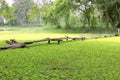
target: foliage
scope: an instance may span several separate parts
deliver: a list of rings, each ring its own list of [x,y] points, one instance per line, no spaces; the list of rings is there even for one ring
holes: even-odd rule
[[[103,17],[106,17],[104,18],[106,22],[106,27],[108,27],[109,23],[110,23],[114,28],[116,24],[117,24],[120,10],[119,4],[120,6],[119,0],[108,0],[110,1],[106,0],[105,1],[103,0],[98,0],[98,5],[101,7],[99,7],[103,12]]]
[[[69,0],[56,0],[52,6],[50,7],[50,11],[47,18],[51,20],[48,20],[48,21],[51,21],[52,18],[54,20],[53,22],[55,22],[56,25],[60,26],[60,24],[58,20],[60,20],[61,18],[64,19],[65,23],[66,23],[66,28],[68,28],[68,29],[72,27],[70,26],[70,15],[73,8],[73,4],[72,1]],[[57,22],[56,21],[57,21]],[[57,23],[57,24],[56,24]]]
[[[56,25],[57,28],[61,28],[59,21],[60,16],[59,18],[59,16],[56,16],[52,13],[54,13],[53,8],[52,9],[50,5],[42,6],[45,8],[42,8],[46,10],[45,11],[46,14],[43,18],[43,19],[46,24],[49,23],[55,25]],[[49,10],[46,8],[50,7],[50,9]]]
[[[38,22],[38,23],[55,25],[58,28],[62,28],[65,26],[66,29],[70,29],[72,26],[72,28],[77,25],[82,24],[80,25],[86,26],[90,28],[98,27],[100,23],[101,25],[104,24],[106,25],[106,30],[107,32],[112,25],[113,28],[118,25],[119,21],[120,5],[120,4],[119,0],[54,0],[56,1],[50,0],[43,0],[39,3],[35,3],[31,0],[30,1],[26,0],[15,0],[13,7],[9,7],[4,0],[1,0],[1,1],[5,8],[0,8],[1,12],[0,14],[1,14],[8,19],[9,19],[10,23],[19,24],[24,24]],[[14,14],[13,12],[14,10]],[[11,14],[8,14],[9,13]]]
[[[28,23],[28,14],[30,9],[33,5],[33,1],[31,0],[27,1],[29,0],[15,0],[13,7],[15,8],[14,15],[16,18],[15,22],[17,23],[15,24],[24,24]]]
[[[39,20],[40,18],[40,11],[39,7],[36,6],[38,5],[34,5],[33,8],[32,6],[28,14],[28,18],[29,22],[35,22],[35,20]]]
[[[6,18],[4,19],[11,20],[14,18],[12,14],[13,10],[14,10],[13,7],[8,6],[8,5],[5,0],[1,0],[3,1],[0,1],[0,16],[2,16]]]

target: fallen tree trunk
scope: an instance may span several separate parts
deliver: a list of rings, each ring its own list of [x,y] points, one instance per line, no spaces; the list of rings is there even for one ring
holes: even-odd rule
[[[47,38],[39,40],[25,42],[21,43],[19,43],[14,39],[10,39],[10,41],[6,40],[6,44],[9,44],[9,46],[1,47],[0,50],[12,49],[17,48],[26,48],[28,44],[31,44],[41,42],[48,41],[48,43],[49,45],[51,41],[57,41],[58,43],[56,44],[60,44],[60,42],[61,42],[63,38],[55,38],[49,39],[51,38]]]
[[[68,39],[75,40],[85,40],[87,38],[83,36],[81,37],[72,37],[74,38],[66,36],[66,41],[70,40]]]
[[[85,37],[86,36],[78,37],[70,37],[66,36],[62,38],[47,38],[39,40],[29,41],[21,43],[18,42],[14,39],[6,40],[6,44],[10,45],[9,46],[1,47],[0,50],[12,49],[17,48],[26,48],[27,46],[27,45],[40,42],[44,42],[47,41],[49,45],[51,42],[52,41],[57,41],[57,44],[60,44],[61,41],[66,40],[66,41],[71,40],[82,40],[82,41],[86,39],[91,39],[104,38],[111,36],[116,36],[114,35],[113,35],[109,34],[111,35],[105,34],[101,36],[99,34],[99,36]]]
[[[58,41],[57,45],[58,44],[60,44],[61,40],[62,42],[64,38],[53,38],[48,40],[48,44],[50,44],[51,41]]]
[[[9,44],[9,46],[1,47],[0,50],[10,49],[11,47],[11,49],[14,48],[25,48],[26,46],[27,45],[23,43],[19,43],[14,39],[10,39],[10,41],[6,40],[6,44]]]
[[[21,43],[15,43],[17,44],[8,45],[10,46],[1,47],[0,50],[10,49],[17,48],[26,48],[27,46],[25,44]]]

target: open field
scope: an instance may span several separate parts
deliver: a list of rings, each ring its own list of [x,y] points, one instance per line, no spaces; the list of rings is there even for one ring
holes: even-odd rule
[[[70,31],[65,31],[58,29],[58,30],[53,28],[49,28],[39,27],[20,27],[22,28],[18,27],[9,27],[11,28],[7,27],[2,27],[1,29],[0,27],[1,32],[0,30],[0,36],[2,35],[4,36],[0,37],[0,41],[1,40],[11,39],[24,40],[33,40],[45,38],[50,37],[50,38],[65,37],[65,35],[72,36],[72,37],[75,36],[80,36],[89,35],[93,35],[91,34],[87,34],[89,33],[84,34],[86,33],[81,34],[77,33],[74,33]],[[6,30],[8,31],[3,31]]]
[[[108,37],[110,38],[91,39],[83,41],[73,41],[63,42],[59,45],[57,45],[55,41],[54,43],[48,45],[47,42],[39,43],[30,45],[29,48],[21,49],[14,49],[2,51],[0,51],[0,80],[119,80],[120,78],[120,53],[120,37]],[[0,31],[0,46],[2,46],[6,45],[3,41],[9,39],[13,38],[21,42],[29,40],[33,40],[40,39],[48,37],[64,37],[65,35],[72,36],[89,35],[89,36],[93,34],[80,34],[76,33],[76,34],[71,33],[47,32],[37,28],[15,28],[15,29],[8,31]]]

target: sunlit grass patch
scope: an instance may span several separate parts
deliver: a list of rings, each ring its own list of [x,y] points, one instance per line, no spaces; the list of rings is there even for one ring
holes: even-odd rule
[[[77,34],[71,33],[67,33],[61,32],[59,29],[58,32],[54,32],[54,33],[50,31],[46,32],[45,30],[44,32],[44,28],[37,27],[33,28],[35,27],[31,27],[25,28],[27,27],[23,28],[25,27],[22,28],[18,27],[14,28],[9,28],[12,29],[17,29],[14,31],[0,31],[0,36],[1,34],[0,41],[3,40],[11,39],[24,40],[33,40],[46,38],[50,37],[48,38],[52,38],[65,37],[66,35],[69,36],[74,37],[79,36],[90,35],[92,34],[85,34],[75,33]]]

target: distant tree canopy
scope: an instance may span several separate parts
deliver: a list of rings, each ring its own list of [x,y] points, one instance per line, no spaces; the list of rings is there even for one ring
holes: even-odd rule
[[[0,16],[4,16],[6,19],[10,19],[10,18],[12,14],[12,10],[13,8],[8,6],[8,5],[5,0],[1,0],[0,3]]]
[[[14,22],[14,24],[19,25],[23,24],[27,24],[31,22],[34,22],[35,20],[42,21],[42,23],[47,24],[51,24],[56,26],[56,28],[61,28],[63,25],[66,29],[70,29],[76,25],[82,25],[86,26],[90,28],[95,27],[99,24],[105,24],[106,26],[106,30],[108,30],[110,24],[113,28],[116,26],[120,23],[120,1],[118,0],[57,0],[53,1],[49,0],[43,0],[39,3],[32,2],[34,1],[32,0],[14,0],[14,3],[12,7],[9,7],[5,0],[1,0],[0,3],[0,16],[4,16],[6,18],[10,21],[10,23]]]
[[[104,23],[105,21],[106,27],[107,30],[109,28],[109,24],[110,24],[114,27],[118,24],[119,20],[118,17],[119,19],[120,7],[120,1],[118,0],[90,0],[92,1],[88,0],[55,0],[55,2],[49,7],[48,8],[49,12],[48,12],[46,17],[45,18],[46,21],[51,23],[52,20],[52,24],[54,21],[54,25],[60,26],[60,21],[61,19],[64,20],[65,24],[66,24],[66,28],[68,29],[72,27],[71,24],[72,26],[72,19],[73,19],[75,18],[71,16],[73,15],[77,15],[77,16],[76,19],[79,18],[78,23],[85,24],[83,25],[88,25],[89,27],[93,27],[97,25],[98,23],[101,24],[99,23]],[[80,14],[78,15],[76,14]]]
[[[34,4],[32,0],[14,0],[14,2],[13,6],[15,9],[13,15],[14,13],[15,19],[16,24],[24,24],[28,23],[28,15],[29,11],[33,4]]]

